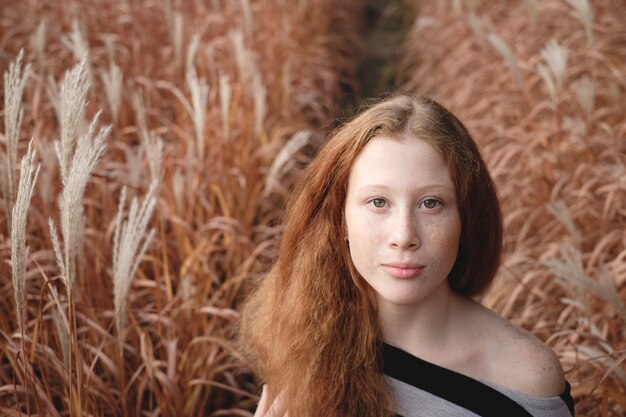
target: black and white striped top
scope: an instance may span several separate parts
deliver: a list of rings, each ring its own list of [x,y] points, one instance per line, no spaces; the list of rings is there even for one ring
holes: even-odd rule
[[[390,386],[396,403],[396,413],[403,417],[503,417],[572,417],[574,413],[574,403],[570,393],[570,387],[568,383],[565,392],[556,397],[536,397],[495,385],[483,382],[423,360],[391,345],[384,344],[383,353],[385,379]]]

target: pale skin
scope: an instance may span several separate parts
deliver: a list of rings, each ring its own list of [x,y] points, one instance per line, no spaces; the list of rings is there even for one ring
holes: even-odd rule
[[[442,155],[425,140],[409,136],[389,137],[374,137],[358,155],[351,169],[345,206],[346,232],[353,263],[361,275],[376,292],[379,317],[385,341],[425,360],[479,380],[538,397],[558,396],[565,390],[565,381],[561,365],[552,351],[533,335],[517,327],[476,302],[453,292],[448,285],[447,277],[456,258],[461,229],[461,223],[454,184]],[[278,400],[269,407],[267,389],[264,389],[255,417],[277,417],[286,415]]]

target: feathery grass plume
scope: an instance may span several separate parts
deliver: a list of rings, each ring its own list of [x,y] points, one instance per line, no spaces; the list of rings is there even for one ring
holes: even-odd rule
[[[537,64],[538,71],[545,84],[553,104],[556,105],[559,94],[562,90],[566,75],[568,55],[568,50],[558,44],[557,40],[551,39],[542,50],[540,54],[547,65],[547,67],[542,64]]]
[[[561,89],[564,83],[567,69],[568,51],[566,48],[561,46],[556,40],[552,39],[547,44],[541,51],[541,56],[547,64],[555,81],[557,89]]]
[[[70,34],[62,37],[62,41],[72,53],[77,61],[82,62],[85,57],[89,55],[89,44],[82,31],[78,20],[75,17],[72,21],[72,30]],[[89,61],[86,61],[85,69],[87,77],[91,80],[92,70]]]
[[[285,172],[290,169],[289,162],[293,162],[293,157],[296,153],[310,142],[313,133],[309,130],[301,130],[292,136],[289,140],[281,149],[276,156],[273,161],[266,179],[263,194],[265,196],[269,195],[275,188],[280,183],[280,179]]]
[[[185,70],[188,72],[190,69],[195,68],[195,62],[200,42],[200,33],[194,33],[187,49],[186,61],[185,66]]]
[[[101,76],[104,87],[104,91],[108,102],[113,122],[114,125],[118,126],[119,111],[121,103],[123,82],[123,75],[119,66],[115,63],[111,61],[108,72],[103,72]]]
[[[3,156],[4,162],[3,166],[2,181],[3,202],[9,231],[11,226],[11,209],[15,196],[15,180],[17,164],[19,133],[23,117],[23,111],[21,107],[23,91],[27,80],[30,67],[30,64],[22,71],[22,65],[24,53],[22,48],[15,60],[10,63],[8,71],[4,73],[4,107],[6,154]]]
[[[229,33],[233,47],[241,84],[249,86],[253,75],[257,72],[255,63],[251,56],[251,52],[244,46],[244,36],[240,30],[235,30]]]
[[[141,94],[137,92],[132,95],[132,102],[143,143],[145,153],[148,163],[151,179],[152,181],[156,180],[161,182],[162,174],[162,165],[164,144],[162,138],[158,136],[155,136],[149,131],[147,123],[145,106]]]
[[[590,121],[595,107],[595,86],[593,81],[589,77],[585,75],[580,80],[577,86],[575,91],[577,100],[584,112],[586,117],[587,121]]]
[[[547,64],[554,81],[557,91],[561,90],[564,84],[566,75],[568,56],[568,50],[560,45],[556,40],[552,39],[547,44],[541,51],[541,56]]]
[[[68,173],[72,159],[76,141],[80,133],[81,126],[84,122],[85,109],[87,102],[86,98],[90,87],[90,83],[88,73],[88,58],[86,54],[81,60],[73,69],[66,73],[65,77],[61,85],[59,104],[60,112],[60,120],[61,140],[55,144],[58,158],[60,163],[61,175],[64,180],[68,177]]]
[[[173,19],[173,39],[174,53],[174,57],[177,67],[180,67],[182,64],[183,50],[183,37],[184,19],[183,14],[179,12],[175,12]]]
[[[243,11],[244,19],[244,24],[245,30],[248,35],[252,35],[252,29],[253,21],[251,9],[249,0],[240,0],[241,6]]]
[[[548,210],[565,228],[570,236],[572,236],[575,242],[578,243],[582,242],[582,236],[579,230],[578,230],[574,221],[572,218],[571,213],[566,203],[562,200],[558,200],[553,203],[546,206]]]
[[[509,47],[503,39],[495,33],[490,33],[487,38],[490,44],[500,53],[507,63],[508,67],[511,69],[520,88],[524,86],[521,70],[517,60],[515,56]]]
[[[219,78],[219,88],[220,102],[222,121],[222,129],[223,133],[224,141],[228,141],[229,137],[229,117],[231,100],[232,94],[232,90],[228,75],[220,71]]]
[[[12,277],[17,313],[17,319],[19,328],[23,331],[23,320],[25,316],[26,307],[25,288],[25,279],[27,251],[25,234],[27,214],[31,198],[33,194],[36,181],[39,171],[39,164],[36,168],[34,163],[35,155],[31,138],[26,155],[21,159],[21,168],[19,182],[15,204],[12,211],[11,244],[11,257]]]
[[[69,323],[61,304],[59,295],[55,286],[51,285],[48,297],[50,301],[55,303],[56,307],[52,313],[52,318],[54,326],[59,342],[65,366],[69,368],[70,354],[69,325]],[[55,238],[53,236],[53,243]]]
[[[467,18],[467,25],[474,35],[476,42],[483,48],[487,47],[486,39],[487,41],[488,34],[494,31],[493,24],[487,15],[482,15],[479,16],[472,12],[470,12]]]
[[[45,50],[46,46],[47,24],[47,20],[44,18],[39,21],[37,28],[30,38],[30,44],[32,49],[36,52],[37,60],[37,64],[40,72],[42,72],[45,67]]]
[[[127,300],[133,277],[149,244],[155,233],[155,229],[151,229],[146,236],[146,230],[156,203],[156,193],[158,185],[158,181],[153,181],[143,202],[140,206],[136,198],[132,199],[127,219],[123,222],[123,214],[126,202],[126,188],[122,189],[115,226],[113,246],[113,280],[115,319],[118,338],[121,347],[123,339],[123,331],[126,319],[126,312]]]
[[[526,5],[527,5],[531,15],[532,23],[534,28],[536,28],[538,23],[538,22],[537,1],[538,0],[525,0]]]
[[[206,116],[208,100],[209,87],[205,79],[198,79],[194,66],[187,72],[186,79],[191,95],[193,112],[191,115],[193,121],[196,137],[196,149],[199,161],[204,161],[204,148]]]
[[[266,97],[267,93],[262,81],[260,73],[254,72],[252,80],[252,89],[255,113],[255,120],[254,129],[255,135],[260,136],[266,114]]]
[[[537,69],[540,76],[544,82],[549,96],[552,103],[556,106],[557,98],[557,89],[555,83],[551,74],[546,66],[541,63],[537,64]]]
[[[45,87],[46,94],[49,101],[52,106],[55,115],[58,121],[62,120],[60,100],[60,94],[57,82],[52,75],[48,75],[46,80]]]
[[[622,300],[618,291],[615,285],[615,276],[606,268],[601,269],[598,280],[591,278],[585,271],[583,264],[583,259],[581,251],[576,248],[569,242],[564,242],[560,249],[560,255],[561,259],[554,258],[545,260],[544,264],[550,268],[556,277],[566,282],[575,284],[575,286],[582,290],[580,293],[583,299],[579,301],[587,304],[587,295],[590,293],[594,294],[609,303],[622,318],[626,321],[626,303]]]
[[[566,0],[568,4],[576,10],[578,18],[583,25],[585,32],[588,46],[592,47],[594,43],[593,26],[593,19],[594,15],[592,6],[589,0]]]
[[[76,144],[76,148],[69,162],[69,168],[62,177],[63,188],[59,202],[61,217],[61,230],[63,238],[63,250],[61,251],[54,222],[50,219],[50,230],[54,243],[56,239],[55,250],[58,260],[65,284],[70,292],[74,288],[76,255],[79,249],[79,244],[84,228],[84,215],[82,201],[90,175],[106,146],[106,139],[112,126],[107,126],[96,132],[100,113],[97,113],[85,134],[80,137]],[[63,156],[69,153],[61,143],[61,152],[57,152],[60,163]]]

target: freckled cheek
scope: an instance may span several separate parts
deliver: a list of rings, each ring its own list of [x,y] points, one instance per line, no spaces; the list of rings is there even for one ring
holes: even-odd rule
[[[456,252],[459,243],[461,227],[460,226],[460,220],[453,217],[428,223],[424,226],[425,240],[429,242],[433,247],[440,248],[440,250],[451,251]]]

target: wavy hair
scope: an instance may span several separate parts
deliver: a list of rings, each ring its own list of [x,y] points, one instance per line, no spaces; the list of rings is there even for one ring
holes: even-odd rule
[[[287,206],[283,234],[276,261],[269,273],[252,292],[242,308],[241,342],[257,373],[268,384],[275,395],[279,391],[291,417],[335,416],[376,417],[393,415],[393,403],[383,379],[381,354],[382,338],[373,291],[355,269],[344,239],[344,208],[348,179],[353,162],[363,147],[375,136],[402,137],[408,135],[426,140],[439,150],[447,162],[456,190],[462,228],[457,259],[448,278],[450,287],[459,294],[469,297],[479,294],[489,286],[498,268],[502,249],[502,219],[495,187],[476,145],[465,127],[454,115],[430,98],[400,95],[388,98],[370,107],[336,130],[304,172]]]

